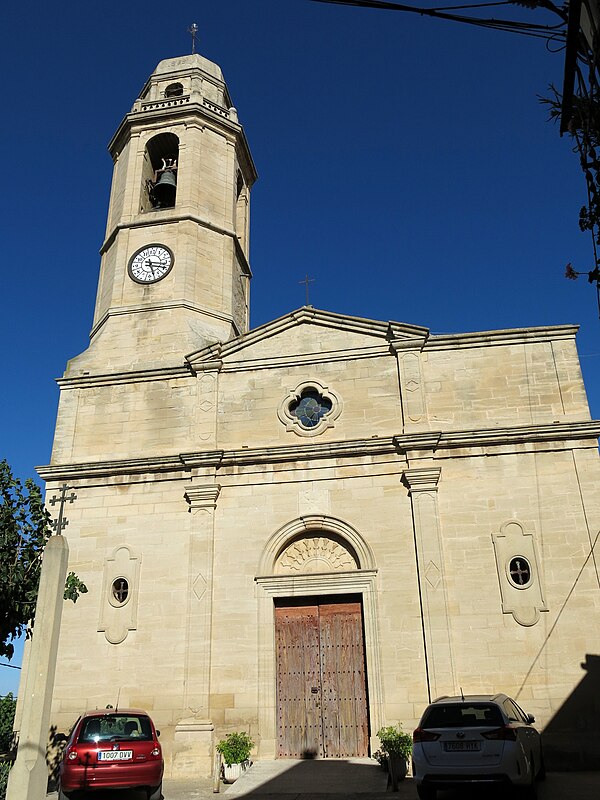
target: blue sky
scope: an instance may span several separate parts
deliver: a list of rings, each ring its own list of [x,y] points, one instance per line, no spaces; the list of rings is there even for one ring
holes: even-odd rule
[[[3,277],[0,324],[5,379],[0,402],[2,456],[21,478],[35,475],[34,466],[49,463],[58,392],[54,379],[62,374],[67,359],[86,349],[91,324],[112,168],[106,145],[159,60],[190,52],[189,24],[199,23],[198,51],[221,65],[259,170],[251,211],[252,319],[253,328],[305,304],[304,274],[311,276],[310,302],[318,308],[370,318],[396,320],[428,327],[435,333],[580,323],[579,349],[593,417],[600,417],[600,353],[598,312],[594,292],[585,279],[570,283],[563,276],[567,261],[580,270],[591,269],[591,242],[578,228],[578,210],[585,201],[585,185],[569,140],[561,138],[538,99],[551,83],[562,85],[563,53],[549,51],[544,41],[415,16],[294,0],[216,0],[200,3],[129,0],[125,3],[12,3],[4,13],[2,163]],[[546,14],[514,6],[511,17],[540,23],[555,21]],[[16,687],[17,671],[0,667],[0,693]]]

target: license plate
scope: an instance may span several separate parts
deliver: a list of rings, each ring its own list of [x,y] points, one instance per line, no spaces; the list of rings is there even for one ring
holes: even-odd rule
[[[133,750],[121,750],[117,751],[98,751],[98,761],[118,761],[131,760],[133,755]]]
[[[480,748],[480,743],[475,741],[467,741],[465,742],[444,742],[444,750],[448,752],[449,751],[478,751]]]

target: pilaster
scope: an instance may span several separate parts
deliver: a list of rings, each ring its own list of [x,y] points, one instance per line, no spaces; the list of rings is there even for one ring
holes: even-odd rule
[[[187,596],[188,597],[183,708],[185,716],[176,725],[174,738],[173,777],[183,776],[195,773],[210,775],[212,767],[214,725],[210,717],[209,701],[212,629],[212,593],[215,510],[221,487],[215,483],[187,485],[184,496],[189,505],[189,511],[194,517],[190,536]]]
[[[428,689],[430,700],[443,694],[452,694],[455,690],[454,668],[451,644],[449,611],[446,590],[437,492],[441,471],[438,467],[407,469],[403,474],[403,481],[408,488],[412,508],[413,526],[422,618]]]
[[[409,432],[417,427],[422,429],[427,422],[427,413],[421,365],[422,352],[426,339],[421,337],[397,340],[391,342],[391,349],[395,353],[398,363],[399,383],[403,414],[404,431]]]

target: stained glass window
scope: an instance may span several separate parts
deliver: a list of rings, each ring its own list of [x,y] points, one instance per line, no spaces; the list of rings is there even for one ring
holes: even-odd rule
[[[516,557],[511,560],[509,568],[510,575],[513,582],[519,586],[526,586],[531,580],[531,569],[527,560],[523,557]]]
[[[332,407],[332,402],[314,389],[306,389],[302,393],[299,401],[293,402],[289,408],[291,414],[297,417],[302,426],[306,428],[312,428],[316,426],[324,415],[331,411]]]
[[[125,603],[128,597],[129,593],[129,588],[128,581],[124,578],[118,578],[113,582],[112,589],[112,594],[114,599],[117,603],[121,605]]]

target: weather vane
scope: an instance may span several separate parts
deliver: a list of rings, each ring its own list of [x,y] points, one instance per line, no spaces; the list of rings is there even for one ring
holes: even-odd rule
[[[199,29],[197,23],[192,23],[188,29],[188,33],[190,33],[192,37],[192,54],[195,54],[196,35],[197,35]]]

